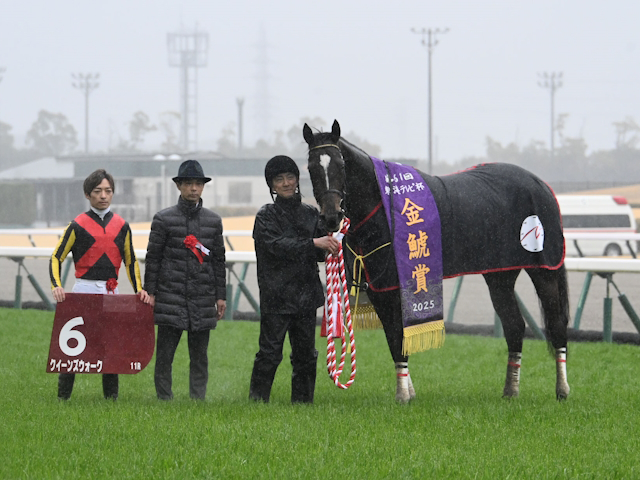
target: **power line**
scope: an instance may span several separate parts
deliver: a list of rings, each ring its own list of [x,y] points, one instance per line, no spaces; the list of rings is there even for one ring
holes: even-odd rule
[[[428,54],[428,174],[432,174],[433,155],[432,138],[432,56],[433,50],[438,43],[437,35],[447,33],[450,28],[438,29],[427,29],[423,28],[419,30],[413,27],[411,31],[422,36],[421,44],[426,47]]]

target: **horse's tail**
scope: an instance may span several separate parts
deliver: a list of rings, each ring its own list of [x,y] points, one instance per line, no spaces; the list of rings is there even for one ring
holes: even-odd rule
[[[557,307],[551,310],[543,308],[543,314],[544,322],[547,338],[548,347],[551,353],[555,356],[555,349],[567,346],[567,331],[570,319],[568,278],[564,263],[559,269],[553,271],[557,287]]]

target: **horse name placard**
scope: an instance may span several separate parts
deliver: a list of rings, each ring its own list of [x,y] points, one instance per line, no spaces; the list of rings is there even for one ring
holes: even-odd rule
[[[149,363],[153,355],[155,339],[153,308],[140,300],[137,295],[114,295],[67,293],[65,301],[57,303],[52,332],[46,373],[83,373],[136,374],[143,370]]]

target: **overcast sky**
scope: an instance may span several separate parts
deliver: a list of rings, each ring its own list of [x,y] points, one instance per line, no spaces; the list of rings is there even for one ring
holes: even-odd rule
[[[294,0],[181,0],[109,0],[104,2],[56,0],[5,0],[0,11],[0,67],[6,67],[0,86],[0,120],[12,125],[17,145],[22,148],[25,134],[41,109],[64,113],[78,130],[81,149],[84,137],[84,96],[71,86],[71,72],[100,72],[100,86],[90,97],[90,140],[92,148],[105,148],[128,134],[126,125],[135,111],[145,111],[155,123],[162,112],[180,110],[180,69],[168,66],[166,33],[197,28],[209,34],[208,66],[199,70],[199,148],[214,149],[223,129],[237,122],[237,97],[245,97],[245,144],[254,144],[264,127],[265,118],[259,114],[260,91],[268,90],[269,131],[288,128],[304,117],[320,117],[329,122],[338,118],[344,132],[352,132],[381,147],[381,158],[427,158],[427,52],[413,28],[450,28],[449,32],[441,36],[433,55],[433,130],[436,159],[450,161],[484,154],[487,135],[504,144],[515,142],[524,146],[534,139],[550,143],[550,91],[537,85],[539,72],[564,72],[563,85],[556,93],[556,113],[569,113],[564,135],[585,138],[590,151],[615,147],[614,122],[630,117],[640,123],[640,2],[636,0],[539,0],[533,1],[499,0],[481,2],[477,0],[324,0],[313,2]],[[266,57],[259,53],[266,38]],[[157,148],[150,139],[143,148]],[[260,62],[266,58],[267,77]]]

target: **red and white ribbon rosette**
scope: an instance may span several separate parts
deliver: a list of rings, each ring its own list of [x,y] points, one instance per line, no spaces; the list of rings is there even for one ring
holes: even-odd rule
[[[117,279],[115,278],[111,278],[107,280],[106,285],[107,292],[113,294],[118,285]]]
[[[188,235],[184,240],[184,244],[188,249],[194,253],[201,264],[203,263],[204,256],[210,254],[210,250],[205,247],[194,235]]]

